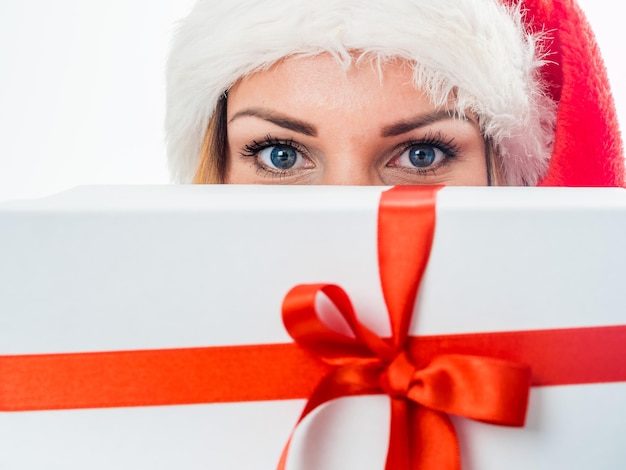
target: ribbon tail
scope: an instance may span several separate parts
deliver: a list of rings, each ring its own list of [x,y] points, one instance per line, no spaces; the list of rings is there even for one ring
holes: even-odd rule
[[[410,402],[410,466],[397,468],[439,470],[461,470],[460,452],[457,435],[451,420],[446,414],[429,409]]]
[[[409,409],[411,404],[406,399],[390,397],[391,415],[389,442],[385,470],[409,469],[410,457]]]

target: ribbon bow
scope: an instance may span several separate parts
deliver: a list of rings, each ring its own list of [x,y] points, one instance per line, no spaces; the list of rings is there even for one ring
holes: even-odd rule
[[[320,358],[333,368],[323,377],[308,400],[299,422],[318,406],[338,397],[387,393],[391,404],[391,426],[386,469],[461,469],[456,432],[447,414],[453,414],[501,425],[524,426],[531,376],[528,366],[497,359],[444,353],[425,364],[419,361],[419,352],[407,347],[407,337],[417,290],[426,267],[434,235],[436,187],[403,187],[393,188],[382,194],[379,210],[378,233],[379,266],[382,288],[390,319],[392,334],[391,338],[381,338],[359,322],[348,295],[338,286],[321,284],[296,286],[287,295],[283,304],[283,320],[286,328],[297,344]],[[335,305],[351,333],[343,334],[328,327],[321,319],[316,306],[316,297],[322,293]],[[287,442],[278,469],[284,469],[289,446]]]

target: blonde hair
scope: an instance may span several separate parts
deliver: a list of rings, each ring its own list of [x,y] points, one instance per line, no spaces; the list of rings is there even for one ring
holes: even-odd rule
[[[219,184],[224,182],[227,160],[228,143],[227,138],[226,107],[226,94],[218,102],[214,113],[210,119],[202,143],[198,167],[193,179],[193,184]]]

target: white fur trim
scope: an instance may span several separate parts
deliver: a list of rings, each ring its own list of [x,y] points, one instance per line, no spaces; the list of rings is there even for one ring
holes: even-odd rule
[[[351,52],[358,51],[383,61],[392,57],[402,57],[414,63],[415,86],[425,90],[436,105],[446,103],[452,91],[456,95],[456,112],[470,111],[479,116],[484,135],[492,139],[503,162],[506,183],[511,185],[536,184],[546,171],[552,148],[557,105],[547,97],[539,76],[539,69],[543,63],[539,37],[526,31],[520,8],[503,6],[495,0],[199,0],[188,17],[182,21],[177,32],[167,67],[167,106],[166,125],[169,165],[174,181],[187,183],[192,181],[197,169],[202,141],[220,95],[242,77],[268,66],[289,55],[331,53],[347,67],[354,59]]]

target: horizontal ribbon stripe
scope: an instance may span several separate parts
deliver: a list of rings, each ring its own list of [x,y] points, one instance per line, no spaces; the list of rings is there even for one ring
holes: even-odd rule
[[[617,382],[626,381],[626,325],[522,331],[414,337],[409,339],[409,349],[421,363],[428,362],[437,355],[452,353],[456,354],[481,355],[530,365],[532,369],[532,386],[551,386]]]
[[[273,344],[238,346],[64,354],[10,356],[0,356],[0,411],[19,411],[45,409],[145,406],[250,401],[302,398],[313,391],[314,384],[307,375],[320,376],[326,371],[326,366],[317,361],[294,344]]]
[[[16,411],[80,408],[145,406],[293,399],[301,399],[309,397],[316,384],[331,369],[291,342],[290,344],[280,344],[90,353],[0,356],[0,411]],[[552,386],[626,381],[626,326],[602,327],[415,337],[409,337],[408,351],[415,364],[423,365],[439,354],[462,354],[487,356],[531,365],[533,386]]]

